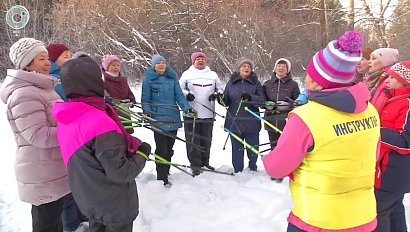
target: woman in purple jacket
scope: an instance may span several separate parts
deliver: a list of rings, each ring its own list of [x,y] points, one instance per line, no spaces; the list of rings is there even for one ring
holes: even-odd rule
[[[115,99],[120,101],[123,107],[129,108],[130,104],[135,103],[135,97],[132,92],[130,88],[128,83],[127,78],[121,75],[121,62],[119,58],[115,55],[104,55],[101,60],[102,71],[104,83],[104,87],[106,92],[109,96]],[[116,111],[119,115],[126,118],[131,119],[130,115],[128,115],[121,111]],[[134,132],[133,128],[130,128],[125,131],[131,134]],[[131,126],[131,124],[123,124],[126,126]]]

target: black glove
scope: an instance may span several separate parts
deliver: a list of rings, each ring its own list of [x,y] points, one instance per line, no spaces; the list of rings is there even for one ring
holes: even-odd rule
[[[209,95],[208,100],[211,101],[215,101],[217,99],[218,95],[218,93],[214,92],[216,93],[211,93],[213,94]]]
[[[137,150],[138,151],[142,152],[143,153],[148,157],[150,155],[151,151],[151,147],[148,143],[144,142],[142,143],[141,144]]]
[[[244,92],[244,93],[241,94],[241,100],[244,101],[251,101],[251,97],[252,98],[250,94]]]
[[[189,101],[194,101],[195,97],[193,94],[189,93],[186,95],[186,99]]]
[[[195,109],[191,108],[192,109],[188,109],[186,112],[186,114],[188,117],[195,118],[197,117],[197,111]]]
[[[224,95],[221,93],[217,93],[217,102],[221,105],[225,107],[226,106],[224,100]]]

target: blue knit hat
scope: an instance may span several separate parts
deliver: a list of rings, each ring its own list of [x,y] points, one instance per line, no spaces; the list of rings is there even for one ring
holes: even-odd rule
[[[159,61],[163,61],[166,62],[165,58],[162,56],[158,54],[156,54],[152,56],[151,61],[151,65],[154,69],[155,64],[159,62]]]

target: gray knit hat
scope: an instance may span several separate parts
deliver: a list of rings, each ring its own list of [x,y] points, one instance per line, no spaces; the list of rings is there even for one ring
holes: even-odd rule
[[[245,64],[245,63],[250,65],[252,70],[253,70],[254,66],[254,65],[253,61],[246,57],[240,57],[236,62],[234,67],[235,71],[239,72],[240,67],[244,64]]]
[[[32,38],[21,38],[10,47],[10,51],[9,55],[12,62],[18,70],[19,69],[25,69],[34,59],[39,53],[44,52],[48,52],[43,42],[40,41]]]

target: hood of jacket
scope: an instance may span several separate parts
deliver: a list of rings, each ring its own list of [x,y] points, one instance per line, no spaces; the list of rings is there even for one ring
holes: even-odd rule
[[[51,66],[50,67],[50,75],[56,77],[56,78],[60,79],[60,68],[56,63],[52,62],[50,62]]]
[[[164,74],[161,75],[158,73],[150,66],[151,67],[148,67],[145,73],[145,78],[148,78],[150,80],[154,80],[162,76],[166,77],[167,78],[173,79],[177,79],[177,76],[175,71],[169,66],[168,65],[164,73]]]
[[[185,71],[193,74],[197,74],[195,73],[199,74],[211,72],[212,71],[207,65],[204,69],[200,70],[202,69],[197,69],[196,67],[192,65],[188,70]]]
[[[76,119],[81,115],[88,111],[89,110],[95,109],[94,107],[87,104],[83,102],[57,102],[53,104],[52,112],[53,116],[59,123],[63,123],[66,124]]]
[[[47,90],[53,90],[55,85],[58,83],[58,79],[50,76],[39,73],[33,72],[29,72],[24,70],[18,69],[8,69],[6,78],[1,86],[0,93],[0,99],[5,103],[7,103],[8,98],[16,89],[23,88],[29,86],[35,86],[35,87]]]
[[[370,93],[366,85],[362,82],[351,86],[340,88],[327,89],[320,91],[311,91],[308,96],[308,99],[342,112],[351,113],[360,113],[364,111],[367,107],[370,99]]]

